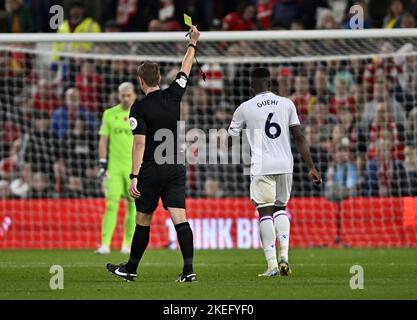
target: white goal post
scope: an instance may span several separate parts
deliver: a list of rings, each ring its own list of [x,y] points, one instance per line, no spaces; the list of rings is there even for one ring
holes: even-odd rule
[[[195,67],[182,106],[182,116],[187,130],[195,128],[203,130],[226,128],[236,107],[251,96],[249,72],[251,68],[258,66],[266,67],[271,71],[273,91],[294,101],[315,161],[323,176],[324,186],[316,189],[308,179],[305,165],[295,150],[294,183],[292,197],[288,210],[292,220],[291,245],[303,247],[314,246],[341,246],[368,247],[417,246],[417,29],[369,29],[365,30],[337,30],[202,32],[197,51],[197,57],[207,75],[207,82],[203,81]],[[100,241],[101,218],[105,209],[104,193],[96,176],[98,158],[97,147],[99,125],[104,110],[118,103],[117,88],[121,82],[130,81],[137,85],[136,69],[139,62],[150,60],[160,63],[163,89],[174,79],[187,44],[185,32],[147,33],[45,34],[0,34],[0,135],[2,145],[0,149],[0,248],[94,248]],[[217,164],[203,165],[188,164],[187,187],[189,216],[195,232],[197,249],[259,247],[256,212],[248,198],[250,178],[245,173],[248,165]],[[159,207],[154,223],[157,230],[150,243],[154,247],[175,247],[175,233],[164,210]],[[87,110],[80,119],[82,130],[68,118],[63,125],[59,121],[66,104],[66,94],[71,87],[77,89],[80,107]],[[113,246],[120,246],[122,231],[121,221],[115,231]],[[74,43],[87,44],[88,50],[78,51]],[[56,50],[55,43],[63,43],[64,50]],[[126,204],[122,204],[119,215],[123,217]],[[71,148],[81,151],[78,155],[68,152]]]
[[[313,40],[336,39],[362,39],[371,38],[375,39],[386,38],[415,38],[417,29],[375,29],[353,30],[313,30],[291,31],[232,31],[202,32],[200,42],[212,41],[210,42],[227,41],[242,41],[240,40],[253,41],[282,40]],[[19,43],[48,42],[60,41],[65,42],[85,41],[92,42],[144,42],[177,41],[179,42],[184,40],[184,33],[180,32],[139,32],[135,33],[120,33],[66,34],[51,34],[47,33],[27,34],[22,33],[18,34],[1,34],[0,38],[0,42],[15,42]]]

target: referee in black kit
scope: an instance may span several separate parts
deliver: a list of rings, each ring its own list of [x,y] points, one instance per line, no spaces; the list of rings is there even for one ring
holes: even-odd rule
[[[130,118],[130,123],[134,137],[132,153],[132,168],[130,194],[136,199],[137,217],[137,223],[131,247],[131,254],[128,262],[117,265],[110,264],[106,265],[108,271],[128,281],[135,281],[137,269],[143,254],[149,242],[150,226],[154,212],[158,205],[159,198],[162,198],[164,208],[168,210],[176,229],[179,244],[184,261],[183,271],[177,280],[179,282],[189,282],[196,281],[196,275],[193,270],[193,233],[186,218],[185,203],[185,194],[186,172],[185,165],[179,163],[179,159],[176,159],[177,151],[177,123],[180,119],[180,103],[186,89],[188,79],[193,63],[196,47],[200,34],[197,28],[193,25],[190,36],[189,46],[182,62],[182,67],[176,78],[166,90],[161,90],[159,86],[161,78],[158,64],[150,62],[144,62],[139,68],[139,79],[141,88],[146,96],[142,101],[136,100],[131,109]],[[162,164],[155,151],[162,142],[155,140],[155,134],[159,129],[168,130],[173,133],[174,155],[167,154],[168,163]]]

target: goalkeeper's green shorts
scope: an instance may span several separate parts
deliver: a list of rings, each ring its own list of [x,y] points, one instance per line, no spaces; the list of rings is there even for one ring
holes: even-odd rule
[[[108,172],[106,179],[104,183],[105,189],[105,195],[107,200],[115,200],[126,199],[132,202],[135,200],[129,196],[129,189],[130,183],[129,174],[125,174]]]

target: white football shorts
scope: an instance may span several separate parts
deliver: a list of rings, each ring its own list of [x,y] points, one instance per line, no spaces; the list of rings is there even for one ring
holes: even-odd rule
[[[251,199],[255,204],[257,208],[260,208],[270,206],[277,206],[282,207],[287,205],[290,198],[293,176],[292,178],[292,174],[276,174],[278,175],[251,176],[250,193]]]

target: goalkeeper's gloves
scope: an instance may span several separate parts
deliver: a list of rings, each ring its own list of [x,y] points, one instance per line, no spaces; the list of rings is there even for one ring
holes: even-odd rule
[[[108,165],[107,164],[107,160],[105,159],[100,159],[99,162],[99,168],[98,177],[103,179],[104,178],[107,176],[107,169]]]

